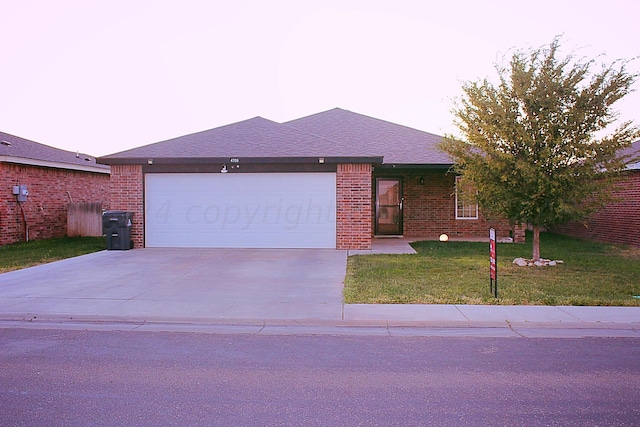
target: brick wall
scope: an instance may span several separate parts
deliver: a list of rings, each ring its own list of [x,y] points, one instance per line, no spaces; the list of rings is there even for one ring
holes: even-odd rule
[[[337,168],[336,182],[337,188],[337,249],[369,249],[371,245],[372,218],[371,214],[372,204],[372,166],[367,164],[339,164]]]
[[[627,173],[625,179],[616,184],[614,195],[617,199],[616,202],[612,203],[583,222],[573,221],[558,227],[554,227],[552,231],[563,234],[609,243],[640,246],[640,171],[632,171]]]
[[[134,248],[140,248],[144,247],[144,229],[143,190],[143,174],[141,165],[111,165],[110,193],[111,201],[111,209],[133,212],[133,224],[131,232],[131,237],[134,243]]]
[[[405,200],[404,205],[404,236],[435,239],[444,232],[453,238],[479,238],[488,239],[489,228],[495,227],[499,238],[514,236],[517,241],[524,241],[524,227],[513,231],[506,220],[489,220],[481,216],[476,220],[455,220],[454,176],[440,171],[404,171],[401,173],[392,175],[387,172],[376,172],[376,176],[391,176],[403,178]],[[372,166],[367,164],[339,164],[337,168],[336,181],[337,206],[336,211],[337,225],[337,249],[370,249],[373,232],[374,220],[374,193],[372,173]],[[112,165],[111,174],[111,209],[123,210],[134,212],[134,222],[131,234],[136,249],[144,246],[143,180],[142,165]],[[424,177],[424,184],[420,184],[420,177]]]
[[[471,239],[488,239],[490,228],[496,228],[497,238],[513,237],[515,242],[524,242],[524,227],[517,227],[513,230],[507,220],[489,220],[480,213],[478,219],[455,219],[455,176],[442,170],[432,170],[394,171],[382,170],[376,171],[375,176],[385,176],[402,178],[404,200],[403,233],[405,237],[416,237],[428,239],[437,239],[442,233],[447,234],[450,238]],[[423,183],[419,183],[422,177]]]
[[[26,240],[25,217],[27,226],[29,240],[37,240],[51,238],[64,237],[67,230],[67,207],[69,203],[84,203],[101,202],[104,208],[109,208],[109,174],[97,173],[6,163],[0,163],[0,246]],[[28,200],[22,203],[23,213],[20,205],[12,193],[12,188],[16,185],[26,185],[29,192]]]

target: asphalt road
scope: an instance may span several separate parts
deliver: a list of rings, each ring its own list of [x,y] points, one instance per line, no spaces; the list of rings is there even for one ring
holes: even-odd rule
[[[481,426],[520,425],[631,426],[640,424],[640,338],[529,339],[525,338],[306,336],[221,335],[189,333],[0,329],[0,423],[4,426],[137,426],[261,426],[295,425],[300,426],[379,426],[412,425]]]

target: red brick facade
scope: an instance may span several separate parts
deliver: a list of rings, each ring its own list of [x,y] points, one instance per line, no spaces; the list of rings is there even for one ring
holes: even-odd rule
[[[111,172],[110,190],[111,198],[111,209],[133,212],[133,224],[131,232],[131,237],[134,244],[134,248],[140,248],[144,247],[144,228],[143,189],[143,174],[141,165],[111,165]]]
[[[371,210],[373,205],[372,200],[372,166],[368,164],[338,164],[336,178],[337,192],[337,209],[336,213],[337,225],[337,249],[369,249],[371,245],[372,229],[372,223]]]
[[[372,164],[338,164],[336,174],[336,249],[369,249],[374,234],[375,214],[375,196],[374,179],[378,176],[398,177],[402,179],[404,190],[404,236],[413,238],[436,239],[444,232],[452,238],[467,239],[488,239],[489,228],[496,228],[498,238],[513,237],[516,242],[524,242],[524,226],[513,230],[506,220],[488,220],[480,214],[478,219],[455,219],[455,177],[442,170],[403,170],[399,172],[388,170],[378,170],[374,175]],[[135,249],[144,246],[143,174],[141,165],[112,165],[111,174],[111,209],[134,212],[132,234]]]
[[[413,238],[437,239],[442,233],[447,234],[450,238],[469,239],[488,239],[490,228],[495,228],[498,239],[512,237],[515,242],[524,242],[525,228],[521,227],[512,228],[507,220],[487,220],[480,211],[477,219],[456,219],[455,210],[455,176],[443,170],[380,170],[375,172],[374,177],[383,176],[401,178],[403,183],[403,194],[404,198],[403,211],[403,236]]]
[[[628,172],[624,180],[616,184],[614,195],[617,201],[612,203],[583,222],[573,221],[561,226],[556,227],[552,230],[559,233],[608,243],[640,246],[640,171],[636,170]]]
[[[67,206],[71,203],[101,202],[104,208],[109,208],[109,174],[26,165],[14,163],[2,162],[0,168],[0,245],[28,240],[38,240],[65,236],[67,229]],[[27,201],[22,203],[21,207],[12,191],[15,185],[26,185],[29,192]]]

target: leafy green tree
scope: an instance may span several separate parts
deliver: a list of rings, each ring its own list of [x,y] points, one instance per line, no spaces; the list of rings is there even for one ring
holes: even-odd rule
[[[500,84],[494,85],[487,79],[463,84],[463,97],[458,99],[452,111],[462,135],[461,140],[447,135],[440,147],[455,160],[454,172],[460,173],[462,181],[477,188],[477,201],[485,214],[506,217],[514,224],[529,224],[533,229],[533,259],[540,259],[539,233],[542,228],[585,217],[608,201],[613,180],[630,160],[616,154],[640,136],[640,129],[630,121],[620,123],[616,129],[610,129],[620,115],[611,107],[630,92],[638,74],[626,72],[627,60],[618,60],[593,72],[595,60],[576,60],[572,55],[559,59],[560,40],[556,37],[550,45],[533,50],[515,50],[507,66],[495,65]]]

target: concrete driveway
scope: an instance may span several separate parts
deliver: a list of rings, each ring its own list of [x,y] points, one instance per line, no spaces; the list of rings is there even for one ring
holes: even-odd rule
[[[342,295],[347,255],[346,251],[309,249],[278,250],[264,249],[141,249],[129,251],[105,251],[12,272],[0,274],[0,312],[6,318],[74,318],[119,319],[129,321],[188,321],[210,319],[315,319],[339,320],[342,316]]]

